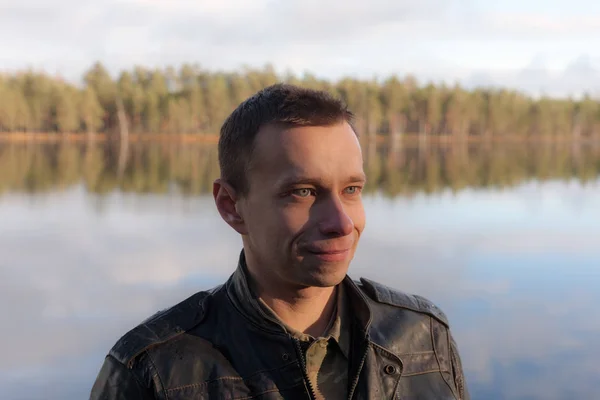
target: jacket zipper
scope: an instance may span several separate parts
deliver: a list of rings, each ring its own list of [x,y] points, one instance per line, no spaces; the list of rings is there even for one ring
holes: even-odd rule
[[[355,391],[359,380],[360,375],[367,357],[368,351],[370,346],[367,339],[367,346],[364,352],[362,357],[355,377],[352,383],[351,390],[350,389],[348,400],[352,400]]]
[[[301,362],[302,371],[309,390],[309,398],[312,400],[316,400],[317,398],[316,394],[313,387],[308,375],[306,367],[306,360],[299,341],[298,339],[294,338],[293,340],[296,346],[296,349]]]

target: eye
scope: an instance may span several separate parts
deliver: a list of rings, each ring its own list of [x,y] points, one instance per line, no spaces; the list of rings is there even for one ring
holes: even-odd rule
[[[309,197],[313,192],[313,190],[309,188],[299,188],[301,189],[296,189],[292,191],[292,195],[293,194],[299,197],[306,198],[304,197]]]
[[[351,195],[356,194],[360,192],[361,188],[360,186],[351,186],[349,187],[348,187],[343,191],[347,194]]]

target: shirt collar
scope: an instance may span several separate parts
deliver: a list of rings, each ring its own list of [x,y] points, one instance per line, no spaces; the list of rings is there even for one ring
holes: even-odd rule
[[[268,306],[258,297],[247,268],[244,252],[242,249],[239,259],[238,267],[229,280],[227,285],[227,289],[229,297],[236,307],[241,310],[246,317],[263,329],[275,332],[286,332],[302,340],[311,339],[311,337],[300,332],[296,332],[291,328],[286,326]],[[362,316],[361,320],[366,321],[365,330],[370,322],[370,314],[369,307],[359,294],[360,290],[348,275],[337,288],[337,302],[336,311],[323,337],[334,339],[346,357],[349,356],[351,339],[350,341],[353,313]],[[356,307],[356,312],[350,313],[351,303]]]
[[[351,325],[349,319],[351,317],[349,313],[348,300],[346,296],[344,285],[341,283],[336,288],[336,306],[328,325],[321,336],[318,338],[323,338],[334,341],[348,360],[350,349],[350,334]],[[317,339],[312,336],[296,330],[290,327],[280,320],[276,313],[260,298],[258,304],[262,312],[271,318],[278,321],[289,334],[301,341],[306,342],[311,342]]]

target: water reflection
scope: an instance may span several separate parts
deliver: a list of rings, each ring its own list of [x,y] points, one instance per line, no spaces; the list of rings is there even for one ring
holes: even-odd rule
[[[590,148],[552,147],[529,149],[518,146],[498,149],[404,149],[393,169],[388,157],[370,168],[371,190],[366,197],[368,224],[351,270],[352,277],[367,276],[428,297],[440,304],[451,318],[474,399],[539,399],[594,398],[600,391],[600,342],[600,318],[595,306],[600,300],[600,245],[600,188],[598,151]],[[216,171],[216,152],[208,146],[134,146],[122,182],[116,179],[110,152],[100,147],[6,145],[0,149],[0,183],[5,192],[0,197],[0,312],[5,329],[0,332],[0,399],[85,399],[105,353],[118,336],[150,314],[199,290],[219,283],[233,271],[241,241],[219,217],[206,191]]]
[[[75,144],[66,142],[50,144],[9,144],[0,142],[0,194],[9,191],[22,191],[36,193],[68,187],[83,182],[87,191],[102,194],[116,190],[140,193],[164,193],[176,191],[185,195],[208,194],[212,189],[212,182],[218,173],[217,146],[197,143],[138,143],[130,145],[129,152],[122,176],[119,170],[119,146],[111,142],[89,145]],[[455,191],[471,187],[511,187],[528,180],[575,179],[583,183],[595,180],[600,174],[600,143],[591,144],[577,143],[572,144],[543,142],[481,145],[440,145],[416,148],[406,147],[392,151],[385,147],[378,148],[374,158],[366,160],[365,165],[369,178],[368,191],[381,191],[389,196],[410,195],[417,193],[435,193],[448,188]]]

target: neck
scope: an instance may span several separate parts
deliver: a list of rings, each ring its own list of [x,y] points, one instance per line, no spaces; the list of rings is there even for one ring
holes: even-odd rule
[[[319,288],[311,287],[285,297],[274,295],[264,290],[259,292],[260,297],[277,315],[287,326],[297,331],[316,337],[322,335],[328,325],[334,311],[336,302],[336,287]]]
[[[247,263],[248,271],[256,294],[276,313],[278,318],[286,325],[295,330],[315,337],[321,335],[328,325],[334,311],[336,303],[336,287],[299,287],[284,283],[266,273],[258,273]]]

